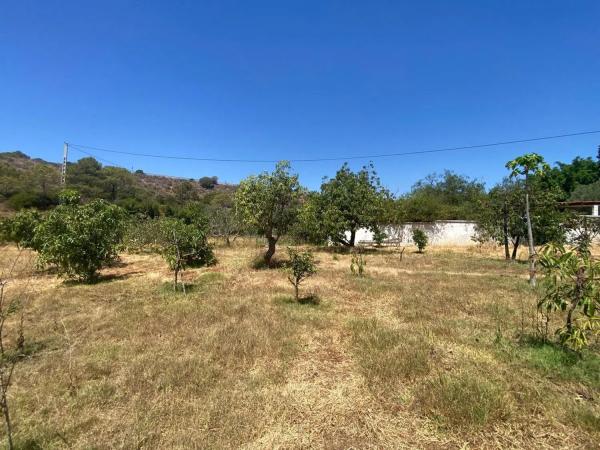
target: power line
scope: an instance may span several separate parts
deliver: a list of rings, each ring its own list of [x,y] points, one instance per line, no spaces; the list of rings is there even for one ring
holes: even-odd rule
[[[118,164],[106,159],[99,157],[98,156],[76,147],[71,144],[69,144],[69,148],[72,148],[77,151],[87,155],[107,164],[109,164],[112,166],[119,167],[123,167]]]
[[[585,135],[598,134],[600,130],[578,132],[532,138],[509,140],[483,144],[441,148],[424,150],[419,150],[395,153],[363,155],[306,159],[289,159],[290,162],[313,162],[340,161],[362,159],[372,159],[413,155],[421,154],[468,150],[514,144],[548,140]],[[135,156],[152,158],[182,160],[188,160],[210,162],[228,162],[251,163],[275,163],[279,161],[275,160],[241,159],[206,158],[153,154],[141,153],[124,151],[69,143],[69,146],[79,149],[88,149],[105,152]]]

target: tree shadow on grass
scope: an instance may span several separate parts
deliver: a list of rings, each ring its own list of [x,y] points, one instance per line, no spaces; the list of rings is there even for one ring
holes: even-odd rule
[[[113,281],[124,280],[130,278],[131,276],[140,274],[145,273],[142,271],[134,271],[123,274],[101,274],[92,280],[72,279],[67,279],[62,282],[66,286],[90,285],[94,285],[112,282]]]
[[[381,253],[384,247],[378,247],[380,248],[372,247],[366,247],[358,245],[353,247],[339,246],[320,246],[316,248],[324,253],[339,254],[350,254],[356,251],[366,255],[377,254]]]
[[[268,265],[261,254],[252,260],[250,264],[251,269],[258,270],[265,270],[285,268],[287,264],[287,260],[283,260],[278,258],[273,258]]]
[[[300,297],[297,301],[293,296],[279,296],[274,299],[275,302],[280,304],[292,306],[305,305],[311,307],[317,307],[321,305],[322,301],[319,295],[313,294],[308,295]]]

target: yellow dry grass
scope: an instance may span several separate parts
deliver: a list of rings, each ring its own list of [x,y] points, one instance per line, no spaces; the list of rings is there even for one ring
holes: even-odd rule
[[[402,261],[392,248],[367,252],[366,276],[360,278],[350,275],[350,255],[315,249],[319,272],[301,287],[301,293],[317,295],[320,304],[296,304],[283,270],[252,270],[249,265],[259,248],[246,242],[230,248],[217,247],[218,265],[184,273],[190,286],[188,295],[172,293],[168,284],[172,278],[160,257],[123,254],[121,264],[103,271],[104,281],[94,285],[64,283],[51,274],[38,272],[30,279],[22,266],[10,288],[13,295],[29,286],[25,337],[35,350],[17,369],[10,397],[17,442],[30,448],[523,448],[595,448],[598,444],[600,382],[593,363],[573,362],[555,377],[536,347],[518,343],[516,337],[523,326],[530,333],[536,295],[527,287],[525,264],[506,264],[496,249],[433,249],[422,256],[407,250]],[[1,247],[0,262],[4,267],[17,254],[13,247]],[[597,348],[585,357],[595,362]],[[556,352],[552,346],[539,351]]]

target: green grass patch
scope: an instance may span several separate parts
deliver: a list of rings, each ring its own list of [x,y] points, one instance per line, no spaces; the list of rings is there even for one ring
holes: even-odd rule
[[[395,383],[400,380],[412,380],[429,372],[430,368],[430,362],[431,346],[424,336],[417,333],[391,329],[373,318],[368,320],[358,320],[351,322],[350,327],[352,334],[352,347],[359,369],[370,385]]]
[[[600,433],[600,410],[594,410],[590,405],[582,404],[578,404],[571,409],[568,414],[568,418],[571,423],[586,431]]]
[[[557,344],[532,339],[520,345],[511,346],[508,351],[511,358],[524,362],[527,366],[536,370],[546,377],[554,379],[579,382],[595,389],[600,389],[600,356],[588,350],[578,354]]]
[[[482,427],[490,423],[508,418],[509,412],[509,402],[502,386],[486,379],[466,372],[461,372],[450,374],[443,374],[421,385],[416,396],[416,402],[424,413],[443,424],[452,427]]]

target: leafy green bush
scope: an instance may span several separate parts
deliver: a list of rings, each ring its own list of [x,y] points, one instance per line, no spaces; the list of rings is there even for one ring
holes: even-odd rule
[[[565,313],[565,325],[556,331],[562,343],[576,350],[580,350],[588,344],[588,336],[600,332],[600,319],[598,312],[600,305],[600,287],[598,281],[600,274],[600,264],[591,254],[589,248],[590,240],[584,238],[574,250],[567,250],[561,245],[550,244],[544,247],[541,252],[540,262],[545,275],[543,280],[544,292],[538,303],[538,309],[547,313],[559,311]]]
[[[373,231],[373,241],[375,242],[376,246],[380,247],[388,236],[386,232],[379,227],[376,227]]]
[[[316,273],[316,267],[312,253],[308,252],[300,252],[290,248],[288,248],[289,259],[288,268],[288,279],[295,289],[295,297],[296,301],[299,301],[299,286],[302,281]]]
[[[77,278],[86,282],[93,282],[97,277],[97,271],[102,267],[114,261],[117,257],[117,251],[123,235],[124,223],[124,211],[119,207],[102,200],[96,200],[84,205],[68,204],[62,204],[49,213],[36,229],[35,244],[40,254],[40,262],[45,265],[49,264],[57,267],[60,274],[72,278]]]
[[[428,243],[428,238],[426,234],[423,230],[416,228],[412,230],[412,238],[415,244],[417,245],[419,253],[423,253]]]
[[[187,224],[180,220],[171,218],[158,220],[158,227],[155,239],[156,249],[164,258],[174,274],[174,290],[177,290],[179,279],[179,273],[189,267],[199,267],[213,264],[216,262],[212,249],[207,240],[207,235],[206,226],[200,226],[192,224]],[[182,287],[185,293],[185,285],[182,283]]]
[[[16,193],[9,198],[8,203],[11,208],[15,210],[21,210],[27,208],[32,208],[45,209],[56,203],[54,199],[44,194],[26,191],[22,191]]]
[[[15,214],[14,216],[0,220],[0,242],[11,242],[16,243],[18,247],[25,248],[35,248],[35,230],[41,221],[41,216],[36,210],[25,210]]]

